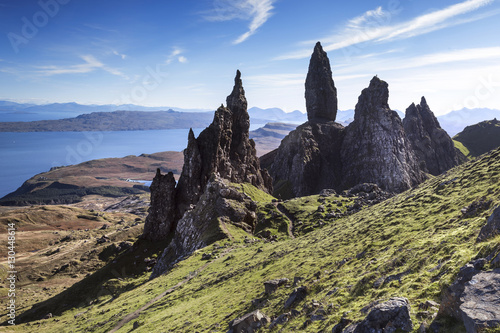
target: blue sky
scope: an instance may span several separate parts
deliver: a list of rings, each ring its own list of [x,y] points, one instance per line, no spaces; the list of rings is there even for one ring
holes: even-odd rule
[[[250,106],[282,108],[287,111],[305,110],[304,85],[310,55],[316,42],[321,41],[330,58],[341,110],[354,108],[361,90],[367,86],[372,76],[377,75],[389,83],[391,108],[403,110],[424,95],[437,115],[465,107],[486,107],[500,109],[500,7],[499,0],[433,1],[426,0],[344,1],[320,0],[119,0],[98,1],[90,0],[0,0],[0,99],[27,102],[77,102],[85,104],[137,104],[151,106],[214,109],[222,103],[231,90],[236,69],[240,69]]]

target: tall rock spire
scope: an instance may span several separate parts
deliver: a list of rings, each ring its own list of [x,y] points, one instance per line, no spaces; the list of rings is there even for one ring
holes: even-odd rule
[[[406,134],[415,152],[416,156],[423,171],[431,173],[433,175],[438,175],[461,163],[465,158],[454,146],[452,139],[449,136],[441,127],[437,119],[429,107],[424,97],[422,97],[420,104],[416,105],[413,102],[406,110],[406,114],[403,123]]]
[[[374,76],[368,87],[364,89],[359,97],[355,110],[355,119],[346,129],[346,135],[341,152],[343,167],[344,187],[348,188],[360,183],[375,183],[388,192],[401,192],[423,181],[425,177],[421,170],[410,143],[404,132],[402,122],[397,113],[389,108],[388,102],[389,92],[387,83]]]
[[[221,178],[237,183],[247,182],[267,192],[272,193],[272,180],[267,172],[260,169],[260,163],[256,155],[255,143],[249,137],[249,129],[250,123],[245,94],[242,84],[240,71],[237,71],[232,92],[227,98],[227,108],[222,105],[215,112],[213,122],[196,137],[191,129],[188,136],[188,145],[184,152],[184,166],[176,188],[173,176],[166,178],[159,173],[151,186],[152,198],[159,198],[151,201],[150,213],[146,221],[144,237],[153,240],[160,240],[165,239],[165,235],[176,228],[178,221],[191,206],[197,204],[213,173],[218,173]],[[168,226],[168,231],[160,226]],[[168,215],[163,213],[169,211]]]
[[[337,113],[337,91],[334,84],[329,60],[327,55],[318,41],[310,60],[309,68],[305,84],[305,94],[307,114],[309,122],[316,122],[335,121]]]

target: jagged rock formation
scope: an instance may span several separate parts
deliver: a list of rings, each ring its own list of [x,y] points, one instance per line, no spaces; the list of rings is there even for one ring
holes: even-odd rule
[[[364,89],[359,97],[355,110],[355,119],[346,129],[346,136],[341,151],[341,155],[343,166],[343,187],[348,188],[360,183],[374,183],[378,185],[384,190],[390,192],[401,192],[418,184],[424,180],[424,176],[419,167],[411,146],[405,134],[401,120],[396,112],[391,110],[388,104],[389,91],[387,83],[376,76],[370,82],[369,87]]]
[[[340,155],[340,148],[344,138],[344,127],[338,123],[330,122],[325,123],[307,122],[298,127],[287,136],[283,140],[275,154],[270,170],[275,182],[276,193],[284,198],[307,195],[320,192],[324,188],[340,189],[342,165]]]
[[[438,175],[461,163],[465,160],[465,156],[456,149],[452,140],[446,132],[441,127],[438,121],[429,107],[424,97],[422,97],[420,104],[416,105],[413,102],[406,110],[406,114],[403,123],[405,132],[412,146],[419,163],[420,169],[433,175]]]
[[[305,85],[305,94],[308,118],[308,122],[301,125],[284,138],[277,151],[270,153],[268,160],[273,162],[269,169],[274,179],[274,184],[276,188],[276,194],[285,198],[306,195],[318,192],[325,188],[339,189],[342,166],[340,156],[340,149],[344,136],[344,126],[334,122],[337,112],[337,96],[328,57],[318,41],[311,58]],[[265,154],[262,160],[266,160]]]
[[[222,106],[215,112],[213,121],[196,139],[191,129],[188,138],[188,145],[184,153],[184,166],[177,187],[173,187],[174,181],[172,176],[165,176],[157,175],[151,187],[152,199],[150,213],[146,221],[143,237],[152,240],[165,240],[165,235],[176,228],[177,222],[191,206],[197,203],[204,191],[209,179],[213,173],[219,174],[221,178],[227,179],[234,183],[247,182],[267,192],[272,192],[272,180],[267,171],[260,169],[260,163],[256,155],[255,144],[249,137],[249,116],[247,110],[247,103],[241,79],[241,73],[237,71],[233,91],[227,98],[227,107]]]
[[[315,47],[310,60],[309,68],[305,84],[305,94],[307,114],[309,122],[322,121],[335,121],[337,113],[337,93],[332,76],[332,73],[329,60],[319,41]]]
[[[154,268],[151,278],[161,275],[165,271],[180,258],[189,255],[194,251],[210,244],[218,240],[226,238],[232,238],[226,226],[229,224],[235,225],[250,233],[255,229],[257,218],[256,212],[257,204],[249,197],[229,185],[227,181],[213,174],[212,177],[207,184],[197,204],[191,209],[189,209],[177,223],[173,239],[164,251]]]
[[[275,195],[285,198],[315,194],[326,188],[334,189],[338,191],[348,189],[360,183],[375,183],[384,191],[393,193],[407,190],[423,181],[427,170],[420,167],[412,146],[406,135],[402,122],[397,113],[388,107],[388,84],[375,76],[371,81],[369,87],[363,90],[356,105],[354,121],[346,127],[334,122],[336,116],[337,98],[328,58],[318,42],[313,52],[306,81],[306,101],[308,116],[308,121],[284,138],[279,148],[261,157],[274,180]],[[439,124],[433,124],[432,131],[430,126],[424,126],[436,138],[429,144],[441,153],[444,140],[440,137]],[[448,167],[450,163],[446,163],[442,168]],[[424,108],[430,112],[425,104]]]

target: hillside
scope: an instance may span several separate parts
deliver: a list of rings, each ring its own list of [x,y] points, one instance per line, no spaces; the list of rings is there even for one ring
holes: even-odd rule
[[[171,171],[178,176],[182,170],[183,160],[183,152],[163,152],[152,154],[143,154],[139,156],[129,156],[122,158],[110,158],[90,161],[65,167],[54,168],[49,171],[36,175],[29,179],[17,190],[0,199],[0,205],[56,204],[64,204],[80,202],[84,198],[92,195],[115,198],[136,194],[143,194],[149,191],[142,181],[152,181],[158,167],[165,172]]]
[[[257,309],[271,318],[282,318],[273,325],[284,332],[329,332],[341,319],[362,320],[375,300],[386,300],[394,296],[407,297],[410,303],[414,332],[422,324],[428,326],[433,321],[437,308],[422,309],[427,301],[441,302],[442,293],[454,280],[460,268],[472,259],[486,258],[485,271],[499,266],[500,236],[494,236],[480,243],[475,239],[496,206],[500,205],[500,149],[477,160],[472,160],[440,176],[430,179],[418,187],[373,206],[361,209],[355,201],[364,194],[345,196],[327,194],[298,198],[278,204],[269,202],[270,198],[247,186],[241,188],[258,203],[259,223],[277,237],[271,241],[248,235],[229,224],[226,239],[200,250],[174,266],[168,273],[148,282],[148,273],[113,277],[101,270],[64,292],[36,305],[28,311],[29,305],[19,311],[25,313],[13,330],[19,332],[36,328],[45,332],[65,331],[69,327],[75,332],[153,332],[159,330],[181,332],[226,332],[230,321]],[[466,332],[462,323],[443,316],[432,324],[442,332]],[[120,271],[135,253],[120,254],[106,269]],[[304,286],[305,294],[294,303],[291,310],[282,306],[297,286]],[[271,294],[264,294],[264,282],[280,278],[290,279]],[[49,319],[41,320],[49,311],[55,316]],[[294,239],[290,236],[283,224],[292,230]]]
[[[487,152],[500,146],[500,121],[496,119],[481,122],[475,125],[467,126],[464,130],[453,137],[454,140],[459,142],[469,151],[470,155],[475,157]]]

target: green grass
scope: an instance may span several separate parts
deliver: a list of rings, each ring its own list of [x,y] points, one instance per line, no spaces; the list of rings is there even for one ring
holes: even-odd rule
[[[466,157],[470,155],[470,151],[459,141],[455,140],[453,140],[454,146]]]
[[[294,306],[302,313],[274,331],[329,332],[344,314],[350,319],[359,320],[365,316],[360,310],[374,300],[385,300],[393,296],[406,297],[410,300],[415,333],[423,319],[416,318],[419,304],[429,299],[439,302],[441,291],[452,283],[460,267],[472,259],[486,255],[495,249],[500,249],[500,236],[481,243],[475,243],[478,232],[494,208],[500,204],[500,149],[493,154],[467,163],[452,170],[444,175],[432,178],[417,188],[403,193],[374,206],[366,208],[355,214],[333,220],[294,239],[284,237],[278,242],[257,241],[249,243],[225,240],[197,251],[166,274],[147,282],[140,275],[136,283],[133,276],[116,296],[102,295],[97,303],[69,309],[55,318],[19,325],[12,329],[20,332],[34,327],[42,332],[109,332],[119,320],[188,276],[195,276],[190,281],[158,301],[122,328],[119,332],[131,332],[135,320],[140,326],[133,332],[227,332],[229,321],[255,309],[250,301],[260,297],[268,301],[259,309],[268,316],[277,316],[289,310],[283,308],[283,304],[294,288],[290,285],[280,287],[273,295],[265,296],[263,281],[285,277],[293,281],[294,277],[303,278],[299,285],[308,286],[309,293],[305,300]],[[291,213],[306,224],[314,224],[323,217],[314,215],[320,203],[318,195],[290,200],[284,204]],[[465,218],[460,210],[483,198],[493,201],[490,206],[476,215]],[[325,320],[305,324],[313,310],[312,299],[321,303],[326,313]],[[324,199],[336,209],[345,210],[351,199],[332,197]],[[444,332],[462,332],[464,327],[458,323],[449,320]],[[207,261],[201,259],[204,252],[220,255],[201,271]],[[259,207],[268,210],[260,212],[268,217],[274,207],[262,203]],[[108,281],[110,288],[122,282]]]

